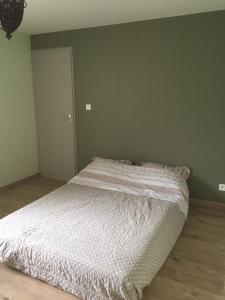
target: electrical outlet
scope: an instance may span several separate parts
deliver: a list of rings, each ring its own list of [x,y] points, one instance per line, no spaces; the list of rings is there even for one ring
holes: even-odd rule
[[[221,191],[225,192],[225,184],[219,184],[219,191]]]

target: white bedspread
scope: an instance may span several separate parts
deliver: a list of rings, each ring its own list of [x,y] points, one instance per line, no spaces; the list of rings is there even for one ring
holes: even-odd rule
[[[113,191],[76,185],[77,184],[68,184],[28,206],[16,212],[0,221],[0,262],[5,263],[26,273],[67,291],[83,299],[91,300],[116,299],[136,300],[142,298],[142,289],[149,284],[166,259],[174,244],[182,228],[185,218],[176,205],[165,201]]]
[[[156,172],[142,167],[135,167],[100,159],[93,162],[68,184],[26,207],[1,220],[0,221],[0,262],[7,264],[24,272],[34,277],[45,281],[85,300],[104,300],[108,299],[131,300],[141,299],[143,288],[150,284],[152,280],[165,261],[176,241],[183,227],[188,208],[188,190],[185,181],[179,176],[164,170]]]

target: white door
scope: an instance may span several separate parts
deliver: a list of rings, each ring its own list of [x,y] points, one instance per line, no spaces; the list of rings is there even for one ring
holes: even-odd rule
[[[42,177],[58,179],[67,181],[75,175],[76,171],[75,128],[74,96],[73,89],[74,85],[73,78],[73,73],[72,48],[59,48],[57,49],[38,50],[32,52],[32,57],[34,80],[34,91],[36,103],[38,133],[39,147],[40,169]]]

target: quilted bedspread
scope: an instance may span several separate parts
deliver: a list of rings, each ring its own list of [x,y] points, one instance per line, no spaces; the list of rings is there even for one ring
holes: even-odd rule
[[[133,195],[127,193],[79,185],[74,183],[66,185],[0,221],[0,262],[18,269],[34,277],[45,281],[77,296],[86,300],[113,299],[135,300],[142,298],[142,289],[149,284],[165,260],[177,239],[185,220],[185,216],[180,210],[176,203],[161,200],[144,196]],[[173,221],[177,218],[178,222]]]

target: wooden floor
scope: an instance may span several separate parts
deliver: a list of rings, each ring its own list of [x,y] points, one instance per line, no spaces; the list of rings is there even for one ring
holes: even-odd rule
[[[145,289],[144,294],[144,300],[225,300],[225,206],[213,205],[202,202],[192,200],[188,221],[180,238],[166,263],[157,276],[151,286]],[[77,300],[77,298],[48,285],[42,282],[31,278],[7,267],[0,265],[0,300]],[[1,218],[29,203],[48,193],[61,185],[61,182],[47,179],[35,178],[21,185],[0,193],[0,218]]]

